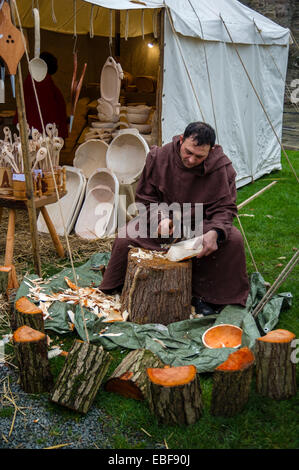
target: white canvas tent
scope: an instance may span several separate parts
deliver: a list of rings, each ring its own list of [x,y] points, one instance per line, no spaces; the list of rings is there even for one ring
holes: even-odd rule
[[[126,0],[87,0],[103,7],[120,9],[166,7],[169,11],[164,16],[164,51],[162,103],[161,115],[162,143],[166,143],[175,135],[182,132],[188,122],[204,119],[216,128],[218,141],[232,161],[237,172],[237,185],[241,186],[275,169],[281,169],[281,149],[277,136],[281,139],[284,96],[284,83],[281,76],[286,77],[289,41],[289,30],[280,26],[235,0],[176,0],[133,2]],[[269,119],[276,132],[276,136],[271,127]],[[242,60],[242,64],[236,50],[236,46]],[[255,88],[250,84],[249,75]],[[257,96],[263,104],[264,110]]]
[[[285,80],[287,67],[290,32],[235,0],[152,0],[81,0],[77,13],[77,34],[90,32],[90,9],[94,4],[101,12],[92,18],[94,35],[108,36],[114,34],[110,11],[121,10],[120,34],[123,38],[126,33],[130,36],[141,36],[140,19],[143,13],[143,34],[151,33],[153,12],[159,9],[164,9],[163,46],[161,67],[163,71],[160,83],[160,106],[161,144],[169,142],[174,135],[181,133],[190,121],[203,120],[211,124],[217,131],[217,140],[232,161],[237,173],[237,185],[241,186],[275,169],[281,169],[281,150],[279,142],[282,132],[282,127]],[[70,14],[58,27],[59,32],[73,32],[74,19]],[[41,26],[44,27],[45,19],[51,16],[51,2],[46,2],[48,11],[41,11]],[[32,17],[23,10],[24,26],[31,26]],[[65,2],[61,1],[54,6],[61,9]],[[54,31],[58,26],[52,23],[48,28]],[[129,14],[129,24],[124,20]]]

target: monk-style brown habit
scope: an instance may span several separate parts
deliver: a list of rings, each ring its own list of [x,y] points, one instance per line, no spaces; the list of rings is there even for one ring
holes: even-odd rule
[[[182,209],[184,203],[203,203],[203,234],[212,229],[218,229],[222,231],[222,240],[217,251],[202,259],[192,258],[193,268],[192,291],[193,295],[201,298],[207,302],[217,304],[240,304],[245,306],[249,290],[243,239],[240,232],[232,225],[233,217],[237,214],[235,178],[236,174],[231,162],[224,153],[221,146],[215,145],[211,150],[207,158],[202,164],[192,168],[186,168],[181,161],[179,136],[175,136],[172,142],[162,147],[152,147],[147,157],[146,164],[136,190],[136,202],[142,203],[149,208],[150,203],[165,203],[169,205],[175,202],[179,203]],[[122,286],[125,278],[129,246],[141,247],[154,250],[162,250],[161,245],[172,240],[159,237],[154,238],[140,236],[133,238],[126,234],[131,223],[136,225],[138,217],[121,229],[112,249],[111,257],[102,282],[99,287],[103,291],[109,290]]]

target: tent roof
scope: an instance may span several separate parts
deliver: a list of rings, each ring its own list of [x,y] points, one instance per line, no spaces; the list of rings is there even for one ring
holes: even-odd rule
[[[231,41],[220,17],[221,15],[227,26],[232,36],[234,42],[249,44],[258,43],[279,44],[284,45],[289,43],[289,30],[280,26],[266,17],[251,9],[236,0],[166,0],[162,2],[159,0],[84,0],[85,2],[112,9],[126,10],[133,9],[158,8],[167,6],[170,9],[173,20],[175,30],[185,36],[198,37],[202,39],[214,41],[231,42]],[[261,31],[263,40],[257,32],[253,20]]]
[[[168,7],[171,13],[175,30],[185,36],[196,37],[212,41],[231,42],[220,16],[221,15],[231,34],[234,42],[248,44],[270,44],[287,45],[289,41],[289,30],[280,26],[269,19],[242,4],[236,0],[106,0],[77,0],[76,25],[76,34],[85,34],[90,31],[91,21],[91,7],[95,5],[92,22],[95,35],[110,36],[110,19],[109,10],[121,10],[121,36],[125,35],[125,23],[126,11],[129,10],[129,37],[137,36],[142,34],[141,21],[141,10],[144,9],[144,35],[153,32],[153,9]],[[74,33],[74,21],[73,0],[60,0],[53,3],[57,24],[53,20],[52,2],[40,2],[41,28],[64,33]],[[32,0],[17,0],[23,27],[33,27]],[[257,32],[253,20],[261,31],[262,37]],[[114,28],[114,20],[111,28]]]

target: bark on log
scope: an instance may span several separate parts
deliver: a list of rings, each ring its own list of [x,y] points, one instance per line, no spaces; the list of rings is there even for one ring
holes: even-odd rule
[[[163,369],[147,369],[147,373],[149,378],[147,395],[151,412],[155,415],[160,423],[171,425],[186,425],[193,424],[199,420],[202,415],[203,410],[203,406],[200,383],[195,366],[191,365],[190,366],[174,367],[166,367]]]
[[[147,398],[147,385],[148,381],[147,368],[152,368],[163,367],[163,363],[155,354],[148,350],[142,349],[138,349],[129,353],[118,366],[105,384],[105,391],[117,393],[125,397],[139,400],[143,400]]]
[[[81,413],[86,414],[92,404],[100,386],[106,374],[112,358],[110,354],[104,351],[103,347],[78,340],[75,340],[72,347],[67,356],[66,361],[55,385],[51,398],[53,402]]]
[[[226,361],[215,369],[213,376],[213,385],[210,411],[212,415],[219,416],[229,417],[241,412],[248,401],[251,385],[254,362],[254,354],[247,348],[243,348],[231,354]]]
[[[263,396],[269,397],[277,400],[290,398],[296,394],[296,363],[291,361],[292,348],[291,344],[296,335],[291,332],[286,330],[279,329],[269,332],[266,336],[258,338],[255,344],[256,366],[256,384],[257,392]]]
[[[172,262],[162,258],[156,257],[152,259],[143,259],[136,257],[138,250],[135,248],[130,250],[128,257],[128,263],[125,281],[121,297],[122,309],[128,311],[130,321],[140,324],[155,323],[166,325],[173,322],[189,319],[191,312],[192,265],[190,260],[182,262]],[[150,253],[147,249],[142,251]]]
[[[53,385],[53,380],[48,360],[47,339],[45,334],[25,325],[20,327],[14,332],[13,337],[15,352],[19,370],[21,386],[25,392],[34,394],[38,393],[49,392]]]
[[[26,297],[21,297],[15,302],[16,315],[17,327],[21,326],[26,325],[38,331],[44,332],[44,323],[43,314],[42,310],[33,303]]]

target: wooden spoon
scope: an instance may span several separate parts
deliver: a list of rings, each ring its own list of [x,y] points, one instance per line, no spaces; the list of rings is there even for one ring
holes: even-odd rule
[[[10,151],[6,149],[2,151],[2,157],[13,169],[16,173],[20,173],[19,169],[16,164],[13,156]]]
[[[36,156],[36,160],[32,169],[33,171],[37,165],[38,164],[43,160],[44,160],[47,154],[47,149],[45,147],[41,147],[38,151]]]

